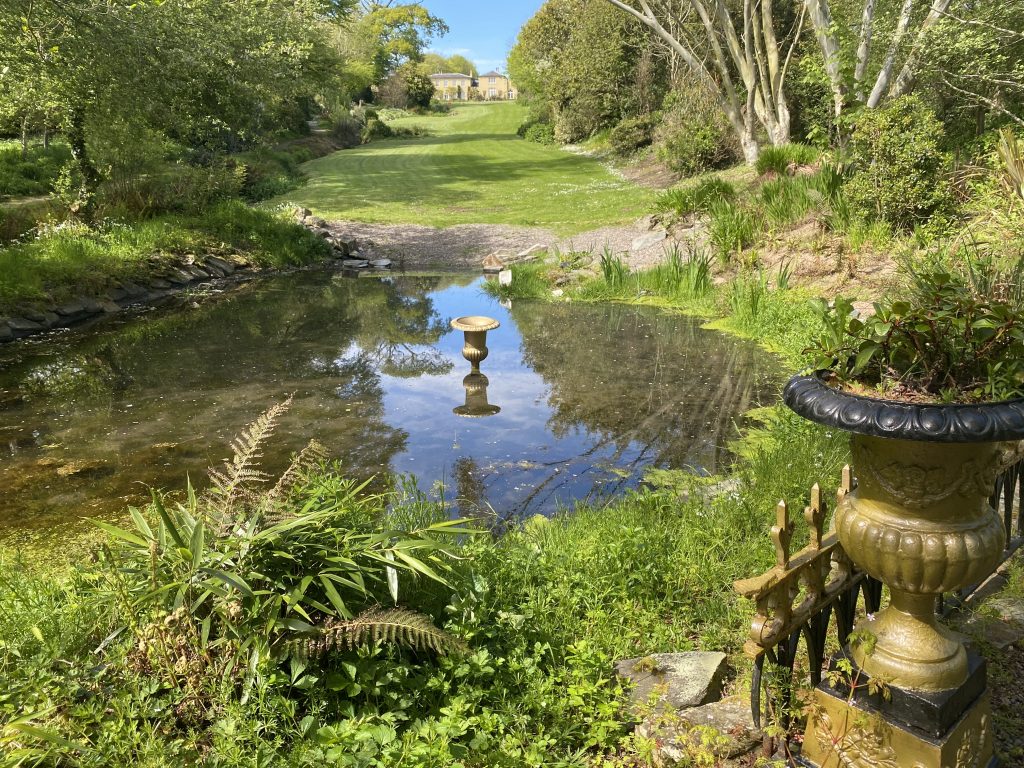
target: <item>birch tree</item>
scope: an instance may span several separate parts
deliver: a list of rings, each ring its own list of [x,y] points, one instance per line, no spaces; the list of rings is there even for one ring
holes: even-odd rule
[[[844,50],[842,33],[846,24],[842,18],[837,18],[830,0],[805,0],[806,8],[823,56],[833,95],[837,119],[850,106],[880,107],[885,101],[909,94],[915,88],[928,45],[938,24],[948,16],[952,0],[913,0],[898,0],[892,3],[881,0],[860,0],[857,45],[854,51]],[[853,79],[849,80],[844,59],[853,59]]]
[[[638,0],[635,6],[624,0],[606,0],[645,25],[671,49],[695,77],[715,94],[741,146],[747,163],[755,163],[760,153],[759,127],[763,129],[772,145],[788,144],[790,137],[790,112],[785,93],[786,74],[804,23],[805,12],[801,12],[781,31],[772,0],[742,0],[742,7],[734,14],[725,0]]]

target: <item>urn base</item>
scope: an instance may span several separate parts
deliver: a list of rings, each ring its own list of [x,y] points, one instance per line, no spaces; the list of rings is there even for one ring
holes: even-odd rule
[[[935,737],[916,729],[868,705],[821,686],[814,691],[801,753],[796,763],[807,768],[997,768],[998,762],[994,755],[991,709],[988,694],[984,692],[942,736]]]

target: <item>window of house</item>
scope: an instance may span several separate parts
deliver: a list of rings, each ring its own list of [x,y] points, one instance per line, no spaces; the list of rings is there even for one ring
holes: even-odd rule
[[[488,92],[489,97],[493,98],[497,96],[497,89],[493,88],[490,88]]]
[[[489,83],[492,85],[496,83],[496,78],[494,77],[490,77],[489,79]]]

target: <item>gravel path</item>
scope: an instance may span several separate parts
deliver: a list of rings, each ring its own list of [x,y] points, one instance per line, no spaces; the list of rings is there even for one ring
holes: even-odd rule
[[[567,238],[559,238],[548,230],[537,227],[477,224],[458,225],[442,229],[427,226],[406,224],[380,224],[346,221],[331,221],[326,224],[336,236],[372,243],[375,252],[401,262],[407,268],[479,269],[483,259],[490,254],[504,255],[506,261],[536,245],[557,246],[561,251],[584,250],[599,253],[606,247],[621,255],[632,269],[647,267],[662,261],[666,249],[673,241],[670,236],[662,237],[664,230],[652,229],[644,218],[633,225],[601,228]]]

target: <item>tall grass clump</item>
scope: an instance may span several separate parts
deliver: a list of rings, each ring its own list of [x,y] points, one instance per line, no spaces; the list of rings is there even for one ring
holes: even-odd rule
[[[755,208],[723,202],[712,206],[710,212],[709,237],[717,256],[724,264],[728,264],[736,254],[753,245],[764,227],[763,214]]]
[[[712,275],[713,257],[707,250],[689,244],[685,256],[678,245],[674,245],[667,253],[664,261],[652,269],[639,273],[638,280],[641,288],[657,295],[672,299],[700,299],[709,295],[713,287]]]
[[[755,165],[757,173],[761,175],[772,171],[780,176],[787,175],[791,167],[812,165],[818,160],[820,153],[816,148],[802,144],[795,143],[783,145],[767,147],[763,149]]]
[[[509,268],[511,272],[511,283],[503,286],[498,279],[489,279],[484,283],[483,290],[490,295],[502,299],[540,299],[550,295],[551,287],[546,277],[547,267],[538,261],[511,264]]]
[[[600,266],[602,278],[607,287],[614,291],[620,291],[625,288],[630,276],[630,272],[628,267],[619,256],[614,254],[607,246],[600,256]]]
[[[730,314],[730,322],[741,330],[749,332],[756,328],[764,304],[769,292],[769,284],[767,276],[759,269],[756,273],[747,273],[738,275],[730,285],[728,292],[728,302]]]
[[[768,222],[775,225],[786,225],[798,221],[809,213],[821,199],[821,195],[817,192],[813,179],[806,177],[782,177],[769,181],[762,186],[759,193],[760,205]]]
[[[655,210],[660,211],[670,210],[681,216],[706,213],[715,205],[721,203],[730,203],[735,200],[737,194],[735,186],[729,182],[717,176],[712,176],[693,186],[668,190],[657,198],[655,202]]]

